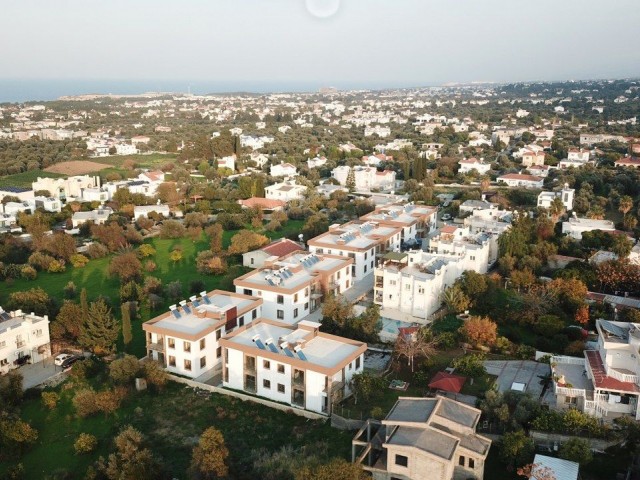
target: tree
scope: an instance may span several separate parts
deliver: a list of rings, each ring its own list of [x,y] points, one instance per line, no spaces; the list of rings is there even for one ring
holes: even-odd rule
[[[345,185],[349,191],[350,192],[354,192],[356,189],[356,182],[354,169],[350,168],[349,172],[347,175]]]
[[[77,454],[84,454],[92,452],[96,448],[97,444],[97,439],[94,435],[86,433],[80,433],[75,442],[74,443],[74,449]]]
[[[223,230],[222,225],[216,223],[207,228],[206,233],[210,239],[210,250],[216,255],[221,255],[223,248]]]
[[[126,302],[121,305],[122,328],[123,342],[126,349],[129,345],[132,339],[131,313],[130,302]]]
[[[183,253],[181,249],[177,248],[175,248],[175,249],[171,251],[169,256],[170,260],[174,263],[180,262],[181,261],[183,257]]]
[[[434,356],[437,351],[437,347],[438,341],[433,336],[430,331],[423,327],[414,333],[406,334],[398,334],[394,348],[394,356],[399,359],[406,358],[408,366],[410,366],[412,373],[414,370],[414,362],[416,358],[428,359]]]
[[[217,275],[224,274],[227,270],[226,262],[220,257],[215,255],[212,251],[205,250],[198,253],[196,257],[196,268],[199,273],[209,275]]]
[[[589,309],[588,305],[582,305],[576,310],[575,317],[574,316],[575,321],[581,325],[586,326],[589,322],[590,317],[589,314]]]
[[[633,207],[633,198],[627,195],[624,196],[619,199],[619,210],[623,215],[624,217]]]
[[[470,300],[464,293],[461,288],[458,284],[454,284],[446,289],[442,295],[442,300],[450,311],[454,313],[459,313],[464,311],[469,308],[470,304]]]
[[[343,459],[336,458],[325,464],[318,465],[314,464],[310,465],[303,465],[300,469],[295,472],[294,480],[364,480],[369,478],[364,472],[360,464],[348,462]]]
[[[80,333],[82,326],[82,311],[81,306],[69,300],[65,300],[57,316],[50,326],[51,334],[52,339],[59,340],[67,340],[72,342],[76,341]]]
[[[160,237],[164,239],[170,239],[181,238],[185,236],[186,230],[183,224],[177,221],[173,220],[167,220],[163,222],[160,231]]]
[[[333,294],[327,294],[322,305],[323,324],[327,323],[341,327],[350,322],[354,315],[353,312],[353,305],[347,301],[344,297],[339,297]]]
[[[35,443],[38,438],[38,431],[25,422],[17,418],[12,417],[5,413],[0,413],[0,449],[4,453],[10,451],[15,451],[21,453],[29,446]]]
[[[118,277],[123,284],[128,282],[128,281],[137,279],[141,275],[142,265],[140,261],[133,252],[127,252],[114,257],[110,262],[108,270],[109,275]]]
[[[492,346],[495,344],[497,337],[497,324],[487,317],[473,316],[466,320],[460,331],[469,343],[476,345]]]
[[[155,386],[160,390],[165,386],[168,381],[167,373],[159,362],[149,360],[144,363],[143,368],[145,377],[148,383]]]
[[[543,467],[537,464],[528,464],[521,467],[516,470],[518,475],[530,480],[557,480],[557,479],[553,471],[548,467]]]
[[[231,243],[228,249],[229,254],[242,254],[261,247],[269,243],[268,237],[256,233],[249,230],[242,230],[231,238]]]
[[[43,240],[42,250],[46,251],[58,258],[65,260],[69,260],[72,255],[76,254],[76,243],[73,237],[63,232],[59,232],[52,235],[46,236]]]
[[[366,402],[377,396],[381,395],[385,387],[385,380],[368,372],[361,372],[353,375],[349,383],[350,388],[354,396],[354,405],[360,400]]]
[[[469,354],[455,359],[452,364],[456,372],[462,375],[475,378],[480,377],[486,373],[486,370],[483,364],[484,357],[476,354]]]
[[[213,479],[227,476],[228,472],[227,460],[229,452],[225,444],[223,435],[220,431],[213,427],[209,427],[202,434],[197,445],[193,449],[190,469],[200,478],[207,479]]]
[[[500,454],[504,462],[514,467],[519,464],[522,464],[530,458],[534,451],[534,441],[528,437],[523,430],[518,430],[516,431],[505,433],[500,443]]]
[[[560,197],[555,197],[550,204],[548,211],[551,218],[554,224],[558,222],[559,218],[563,215],[565,211],[565,207]]]
[[[119,333],[119,325],[115,318],[112,316],[111,311],[103,299],[99,299],[88,306],[88,315],[86,321],[83,325],[78,340],[82,346],[97,352],[109,352],[113,350],[117,341]]]
[[[591,446],[588,440],[574,437],[561,445],[559,451],[559,457],[568,460],[579,463],[581,467],[592,461],[593,457],[591,450]]]
[[[107,463],[102,469],[109,480],[148,479],[161,477],[161,470],[160,465],[150,450],[144,446],[145,438],[143,434],[129,425],[121,430],[121,431],[115,439],[116,451],[109,455]]]
[[[12,292],[9,296],[8,306],[10,310],[15,310],[19,309],[26,312],[33,312],[40,316],[51,313],[53,309],[53,302],[45,290],[39,287],[38,287],[23,291]]]
[[[305,239],[310,239],[315,237],[327,231],[329,227],[329,220],[326,215],[321,213],[317,213],[310,216],[306,221],[302,228],[302,233]]]
[[[141,257],[145,258],[156,254],[156,250],[155,249],[151,244],[147,244],[145,243],[140,246],[138,250]]]
[[[131,383],[136,376],[137,376],[141,369],[140,363],[136,357],[132,355],[124,355],[123,357],[112,361],[109,367],[109,376],[115,383],[122,384],[126,384]]]
[[[4,407],[9,406],[15,407],[19,405],[23,397],[23,377],[21,373],[17,371],[10,371],[9,373],[0,377],[0,405]]]

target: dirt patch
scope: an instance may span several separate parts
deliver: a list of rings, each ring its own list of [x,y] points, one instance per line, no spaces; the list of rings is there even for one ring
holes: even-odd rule
[[[91,161],[81,160],[75,161],[61,162],[46,168],[45,171],[55,173],[70,175],[81,175],[96,172],[110,167],[110,165]]]

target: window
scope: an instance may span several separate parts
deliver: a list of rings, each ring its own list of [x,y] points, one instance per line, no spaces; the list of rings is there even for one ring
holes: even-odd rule
[[[574,397],[566,396],[564,402],[566,404],[576,404],[577,402],[577,397]]]
[[[184,369],[188,371],[191,371],[191,360],[184,360]]]
[[[364,273],[368,272],[367,271],[367,267],[365,264],[364,269]]]
[[[389,283],[390,286],[394,286],[396,285],[396,281],[394,280],[390,280]]]
[[[284,303],[284,299],[283,295],[278,295],[277,298],[277,302],[278,304],[282,304]]]
[[[6,341],[1,341],[0,344],[0,348],[5,348],[6,346]]]
[[[341,276],[340,274],[342,273],[339,271],[337,271],[336,276],[337,279],[339,280]]]
[[[244,289],[244,294],[247,295],[251,296],[252,294],[252,290],[250,289]]]
[[[173,338],[169,338],[167,339],[168,343],[168,348],[175,348],[175,339]]]
[[[200,358],[200,368],[204,368],[206,365],[206,356],[204,356]]]
[[[174,367],[176,366],[176,360],[175,356],[169,356],[169,366]]]
[[[217,330],[216,331],[216,340],[220,340],[221,336],[221,331],[223,330],[219,329]]]
[[[257,311],[255,308],[252,312],[252,319],[256,319],[257,317]]]
[[[309,295],[309,288],[307,288],[309,287],[305,288],[305,297],[308,297]]]
[[[285,393],[285,386],[283,384],[279,384],[278,383],[277,388],[278,393]]]
[[[297,303],[298,301],[298,293],[295,293],[294,296],[294,303]]]
[[[475,467],[475,463],[474,459],[470,458],[468,460],[468,467],[472,469],[476,468]]]
[[[349,363],[348,368],[349,371],[352,370],[353,364],[351,363]]]
[[[463,456],[459,456],[459,466],[463,466],[464,468],[465,464],[465,457]]]
[[[3,359],[1,360],[0,361],[0,366],[4,366],[8,365],[8,361],[7,359]]]
[[[360,368],[361,360],[360,362],[360,358],[359,356],[356,360],[356,364],[355,368],[358,369]]]
[[[282,310],[277,310],[277,318],[280,319],[284,319],[284,311]]]
[[[183,348],[185,352],[190,352],[191,350],[191,342],[185,341],[183,343]]]
[[[422,286],[418,286],[418,294],[424,294],[425,292],[424,287]]]
[[[364,256],[365,261],[368,257],[368,252],[365,252],[364,255]]]
[[[307,301],[304,305],[304,310],[308,310],[309,308],[309,304]]]
[[[216,358],[220,358],[222,355],[222,347],[218,347],[216,350]]]
[[[470,256],[470,260],[474,261],[475,260],[475,256]]]
[[[200,340],[200,350],[203,350],[205,347],[205,340],[204,338]]]
[[[297,318],[298,316],[298,308],[294,309],[294,318]]]
[[[264,360],[263,363],[263,368],[267,370],[270,370],[270,361],[266,360]]]
[[[269,389],[271,388],[271,384],[270,380],[263,379],[263,386],[265,389]]]
[[[408,466],[408,457],[403,455],[400,455],[396,454],[395,457],[395,464],[399,466],[406,467]]]
[[[405,286],[405,290],[409,291],[410,289],[411,291],[411,286],[410,284],[406,284]]]
[[[238,326],[240,327],[244,326],[244,316],[242,316],[238,318]]]
[[[277,367],[277,372],[281,374],[284,374],[285,372],[285,368],[283,364],[278,364]]]
[[[252,256],[251,260],[250,264],[251,263],[252,266],[254,263],[254,259]]]

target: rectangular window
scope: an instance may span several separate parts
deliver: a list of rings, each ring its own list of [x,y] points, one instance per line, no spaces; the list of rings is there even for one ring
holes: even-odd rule
[[[305,288],[305,297],[308,297],[309,295],[309,288],[307,288],[309,287]]]
[[[263,363],[263,368],[267,370],[270,370],[270,361],[266,360],[264,360]]]
[[[263,387],[266,389],[270,389],[271,387],[271,385],[270,380],[263,379]]]
[[[200,368],[204,368],[206,365],[206,356],[204,356],[200,358]]]
[[[360,358],[359,356],[357,359],[356,357],[356,367],[354,368],[359,369],[360,367],[360,363],[361,365]]]
[[[396,454],[395,457],[395,464],[399,466],[406,467],[408,467],[408,457],[403,455]]]
[[[351,364],[353,363],[349,363],[348,368],[349,371],[352,370],[353,365]]]
[[[468,460],[468,467],[472,469],[476,468],[475,467],[475,463],[474,459],[470,458]]]
[[[191,360],[186,360],[185,358],[184,363],[184,369],[188,371],[191,371]]]
[[[238,318],[238,326],[240,327],[244,326],[244,316],[242,316]]]
[[[304,308],[304,310],[308,310],[309,308],[309,303],[307,303],[309,302],[305,303]]]
[[[298,316],[298,308],[294,309],[294,318],[297,318]]]
[[[283,384],[279,384],[278,383],[277,388],[278,393],[285,393],[285,386]]]
[[[206,349],[205,348],[205,339],[203,339],[205,338],[201,339],[199,344],[200,346],[200,350]]]
[[[281,374],[284,374],[285,372],[285,368],[283,364],[278,364],[277,367],[277,372]]]
[[[221,329],[217,329],[219,330],[216,330],[216,340],[220,340],[221,336],[222,332],[221,334],[222,330]]]
[[[222,355],[222,347],[218,347],[216,350],[216,358],[220,358]]]
[[[250,289],[244,289],[244,294],[247,295],[252,296],[252,290]]]
[[[277,318],[280,319],[284,319],[284,311],[282,310],[277,310]]]
[[[282,304],[284,303],[284,299],[283,295],[278,295],[277,298],[277,302],[278,304]]]
[[[459,456],[459,466],[463,466],[464,468],[465,464],[465,457],[463,456]]]
[[[169,366],[174,367],[176,366],[176,360],[175,356],[169,356]]]
[[[295,293],[294,296],[294,303],[297,303],[298,301],[298,293]]]
[[[169,337],[167,340],[168,344],[168,348],[175,348],[175,339]]]
[[[256,319],[257,317],[257,311],[255,308],[252,312],[252,319]]]
[[[405,286],[405,290],[409,291],[410,289],[411,291],[411,286],[410,284],[406,284]]]
[[[184,352],[191,352],[191,342],[185,341],[184,340],[183,345]]]

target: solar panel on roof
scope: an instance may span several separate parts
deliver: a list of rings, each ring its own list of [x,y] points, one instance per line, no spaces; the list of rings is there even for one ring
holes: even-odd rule
[[[623,339],[627,338],[627,332],[622,328],[610,322],[605,320],[600,321],[601,328],[610,334],[618,337]]]
[[[206,304],[210,304],[211,302],[208,296],[204,296],[203,299]]]
[[[1,312],[3,313],[0,313],[0,319],[5,320],[7,320],[11,318],[9,314],[10,313],[5,312]]]
[[[274,353],[279,353],[277,347],[271,342],[267,344],[269,349]]]
[[[284,348],[283,349],[284,352],[288,357],[295,358],[292,352],[286,347]]]
[[[190,308],[188,307],[190,306],[184,305],[183,307],[184,311],[188,314],[191,314],[192,313]]]
[[[176,309],[174,310],[171,311],[171,312],[176,319],[182,318],[180,312]]]
[[[308,361],[307,357],[306,356],[303,352],[302,349],[297,349],[296,352],[299,358],[304,361]]]
[[[192,303],[192,305],[195,307],[197,307],[201,304],[197,301],[199,300],[194,300]]]
[[[262,341],[258,338],[259,339],[254,339],[255,344],[259,347],[258,348],[262,350],[266,350],[265,346]]]
[[[275,284],[271,278],[266,278],[267,283],[272,286],[275,286]]]

